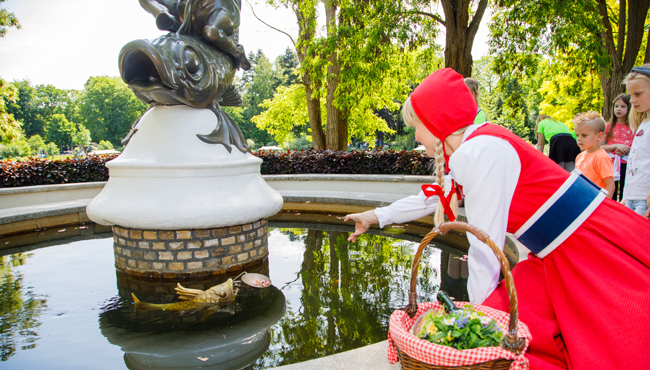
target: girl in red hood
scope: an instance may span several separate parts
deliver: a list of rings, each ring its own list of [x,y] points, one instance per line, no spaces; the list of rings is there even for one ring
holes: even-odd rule
[[[650,221],[606,197],[599,189],[578,172],[568,173],[529,144],[504,128],[488,123],[473,125],[477,106],[461,75],[451,69],[441,69],[430,75],[418,86],[404,105],[403,114],[406,123],[416,128],[416,138],[437,161],[437,182],[441,187],[462,186],[468,222],[486,231],[497,245],[503,245],[508,231],[533,252],[512,270],[519,300],[520,319],[530,327],[533,338],[527,354],[532,369],[650,369]],[[436,212],[435,223],[440,223],[445,213],[454,220],[454,197],[430,197],[427,190],[384,207],[345,217],[356,222],[356,229],[349,240],[353,241],[373,223],[383,225],[410,221]],[[509,312],[509,300],[503,283],[499,283],[499,264],[491,250],[472,235],[467,235],[470,243],[468,289],[470,301]],[[454,183],[442,181],[444,162]],[[612,219],[620,220],[624,225],[610,223]]]

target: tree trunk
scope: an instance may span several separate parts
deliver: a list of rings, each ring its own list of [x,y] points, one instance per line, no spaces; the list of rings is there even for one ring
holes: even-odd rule
[[[312,133],[312,144],[315,149],[320,150],[326,148],[325,134],[322,125],[320,101],[320,86],[312,86],[312,81],[308,71],[304,66],[304,61],[308,56],[308,46],[314,38],[315,32],[316,18],[315,3],[307,4],[299,1],[294,9],[299,27],[299,35],[296,50],[300,62],[303,67],[302,76],[302,80],[305,87],[309,122]],[[313,8],[307,9],[301,8],[302,7],[309,6]]]
[[[447,28],[446,31],[445,63],[445,67],[453,69],[464,77],[471,77],[473,60],[471,54],[471,45],[468,46],[465,33],[455,28]],[[470,53],[465,52],[469,49]]]
[[[473,18],[470,23],[470,0],[441,0],[445,17],[444,25],[446,30],[445,67],[452,68],[464,77],[471,77],[473,60],[471,54],[473,43],[481,21],[487,7],[488,0],[480,0]]]
[[[344,116],[342,111],[335,105],[336,93],[340,80],[340,64],[336,47],[328,57],[329,63],[327,69],[327,88],[326,105],[327,113],[326,140],[327,148],[337,150],[345,150],[347,147],[347,125],[343,121]],[[335,38],[337,31],[336,16],[338,5],[336,0],[330,0],[325,3],[326,22],[328,38]]]
[[[325,133],[322,126],[319,86],[312,87],[310,84],[310,80],[307,72],[305,72],[302,79],[306,81],[305,86],[307,101],[307,107],[310,125],[312,133],[312,144],[315,150],[321,150],[326,148],[326,140]]]
[[[603,45],[610,57],[611,64],[600,76],[604,100],[602,114],[605,119],[613,117],[613,100],[620,94],[626,91],[622,82],[625,76],[633,67],[640,49],[645,29],[644,25],[650,4],[650,0],[641,0],[619,1],[619,28],[624,30],[623,21],[627,17],[627,34],[623,43],[623,36],[619,35],[617,44],[614,43],[614,37],[608,10],[607,0],[598,0],[598,7],[601,23],[604,27],[600,34]]]
[[[601,80],[601,86],[603,93],[604,103],[602,111],[602,115],[605,120],[608,120],[613,117],[613,100],[620,94],[625,93],[625,87],[622,83],[626,73],[624,72],[622,66],[609,73],[609,76],[601,74],[600,78]]]

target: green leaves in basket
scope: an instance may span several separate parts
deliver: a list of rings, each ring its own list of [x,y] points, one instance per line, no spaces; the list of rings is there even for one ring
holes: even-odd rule
[[[506,328],[481,312],[476,311],[471,307],[455,313],[449,313],[442,311],[431,310],[422,317],[421,320],[419,333],[414,333],[418,337],[436,344],[452,347],[461,350],[481,347],[494,346],[498,346],[502,342]]]

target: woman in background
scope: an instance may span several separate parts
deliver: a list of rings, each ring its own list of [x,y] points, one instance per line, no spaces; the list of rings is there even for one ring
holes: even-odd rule
[[[581,151],[575,139],[566,125],[553,119],[549,115],[540,114],[536,121],[535,132],[538,141],[537,148],[543,154],[546,143],[550,143],[549,153],[548,157],[569,172],[573,171],[575,167],[575,159]]]

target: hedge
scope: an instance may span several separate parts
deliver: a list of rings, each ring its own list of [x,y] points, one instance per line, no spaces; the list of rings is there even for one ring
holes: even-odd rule
[[[58,160],[52,160],[36,158],[31,157],[26,160],[14,161],[4,160],[0,162],[0,187],[14,187],[70,183],[104,181],[108,180],[108,170],[105,166],[106,162],[113,159],[118,155],[107,155],[91,156],[80,158],[70,158]]]
[[[261,166],[261,174],[303,174],[312,173],[335,174],[388,174],[431,175],[433,160],[423,152],[413,151],[353,151],[315,150],[307,150],[283,152],[261,151],[252,154],[264,160]],[[104,181],[108,180],[108,170],[105,166],[106,162],[116,157],[116,155],[102,155],[82,158],[71,158],[59,160],[51,160],[34,158],[18,161],[0,160],[0,188],[40,185]]]
[[[253,154],[263,159],[261,174],[303,174],[312,173],[335,174],[397,174],[420,175],[431,175],[434,161],[423,152],[415,151],[371,150],[354,151],[316,150],[311,149],[307,150],[283,152],[261,151]]]

